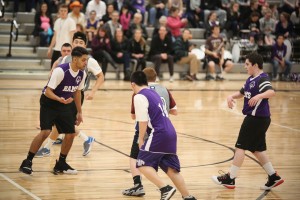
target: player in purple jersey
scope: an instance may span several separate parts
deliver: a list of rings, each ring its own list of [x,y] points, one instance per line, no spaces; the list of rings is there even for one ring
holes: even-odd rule
[[[266,184],[260,188],[263,190],[269,190],[283,183],[284,181],[275,171],[266,153],[266,133],[271,121],[268,99],[274,96],[275,94],[267,74],[263,72],[263,59],[258,53],[252,53],[246,56],[245,67],[250,77],[249,77],[241,90],[227,97],[228,108],[233,108],[234,103],[234,99],[244,98],[243,114],[246,115],[240,129],[239,135],[235,147],[236,147],[233,161],[228,173],[217,176],[213,176],[212,179],[216,184],[222,185],[230,189],[235,189],[235,179],[239,170],[243,163],[245,156],[245,151],[247,150],[251,151],[258,160],[268,175],[268,180]]]
[[[138,142],[140,150],[137,160],[137,166],[142,174],[159,188],[161,192],[161,200],[167,200],[171,198],[177,190],[171,186],[165,184],[160,178],[157,173],[158,167],[160,167],[169,177],[176,186],[185,200],[194,200],[195,198],[189,194],[183,178],[180,173],[180,163],[177,154],[177,137],[175,129],[168,117],[168,113],[164,106],[160,96],[153,90],[148,88],[147,78],[144,72],[139,71],[132,73],[131,80],[131,86],[134,93],[136,94],[134,98],[134,103],[136,119],[139,125],[139,137]],[[148,137],[144,142],[144,137],[146,133],[147,127],[152,129]]]
[[[66,158],[72,145],[75,134],[75,128],[74,124],[79,125],[82,121],[81,98],[81,91],[84,86],[84,81],[86,77],[86,74],[84,70],[87,64],[88,56],[88,52],[85,48],[77,47],[72,50],[72,62],[61,65],[54,70],[47,84],[43,90],[40,100],[40,122],[41,130],[39,134],[33,139],[26,159],[22,163],[19,169],[22,172],[26,174],[32,174],[32,162],[33,158],[45,139],[49,136],[53,125],[55,124],[59,132],[66,134],[62,144],[60,156],[54,168],[54,172],[60,172],[72,174],[76,174],[78,172],[66,163]],[[76,119],[74,115],[74,106],[72,103],[74,99],[76,105],[77,113]]]

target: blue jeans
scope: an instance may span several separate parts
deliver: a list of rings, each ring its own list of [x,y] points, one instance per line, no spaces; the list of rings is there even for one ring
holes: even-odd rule
[[[166,16],[167,16],[168,12],[169,11],[165,8],[166,9],[158,9],[154,7],[151,7],[149,10],[149,24],[153,26],[154,26],[157,18],[157,14],[159,13],[159,17],[163,15]]]
[[[292,64],[289,60],[285,60],[285,68],[283,70],[284,75],[287,76],[289,74],[290,74],[291,69],[292,65]],[[280,64],[277,60],[273,59],[272,61],[273,69],[273,75],[274,79],[276,77],[278,73],[278,69]]]

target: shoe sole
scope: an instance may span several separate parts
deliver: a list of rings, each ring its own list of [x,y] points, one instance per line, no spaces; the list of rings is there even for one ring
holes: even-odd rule
[[[215,176],[212,176],[211,178],[212,180],[215,184],[223,186],[229,189],[235,189],[235,185],[229,185],[220,183]]]
[[[282,178],[281,180],[280,180],[274,184],[274,185],[270,187],[266,187],[264,186],[259,189],[263,190],[271,190],[271,189],[280,185],[285,182],[284,181]]]
[[[74,171],[71,172],[70,170],[69,172],[67,171],[58,170],[54,169],[53,172],[55,174],[66,174],[73,175],[77,175],[78,172],[76,171],[78,170]]]
[[[32,175],[33,173],[34,172],[29,173],[23,170],[21,169],[23,168],[19,168],[19,171],[27,175]]]

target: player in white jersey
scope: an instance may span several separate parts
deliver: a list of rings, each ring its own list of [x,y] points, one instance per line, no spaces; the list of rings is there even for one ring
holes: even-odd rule
[[[90,57],[88,60],[87,66],[85,70],[87,73],[87,78],[85,82],[85,86],[83,90],[82,91],[82,104],[84,99],[91,100],[93,99],[95,94],[99,87],[103,84],[104,80],[104,76],[101,68],[96,60]],[[57,138],[59,134],[58,133],[57,129],[54,127],[47,142],[45,146],[39,150],[36,156],[37,157],[49,156],[50,154],[50,148]],[[83,155],[84,156],[88,155],[91,150],[92,144],[93,143],[95,139],[92,137],[88,136],[83,132],[77,129],[74,131],[76,131],[75,135],[78,136],[84,140],[83,147],[84,148]],[[73,42],[72,44],[73,48],[78,47],[78,46],[86,48],[86,45],[87,39],[85,34],[80,32],[76,32],[73,37]],[[92,86],[92,90],[85,95],[84,92],[88,89],[90,76],[92,73],[97,79],[93,87]],[[60,64],[69,62],[72,58],[71,56],[67,56],[62,59],[62,60]]]

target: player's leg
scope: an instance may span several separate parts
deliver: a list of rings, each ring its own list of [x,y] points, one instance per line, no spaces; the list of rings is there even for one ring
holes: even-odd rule
[[[88,136],[82,131],[77,128],[75,128],[75,136],[77,136],[84,141],[83,144],[83,156],[87,156],[90,152],[92,148],[92,145],[95,140],[95,138],[90,136]]]
[[[59,135],[58,131],[57,130],[55,124],[52,128],[52,130],[45,145],[44,146],[44,147],[39,149],[35,156],[38,158],[41,158],[45,156],[49,156],[50,154],[52,145],[54,144]]]

